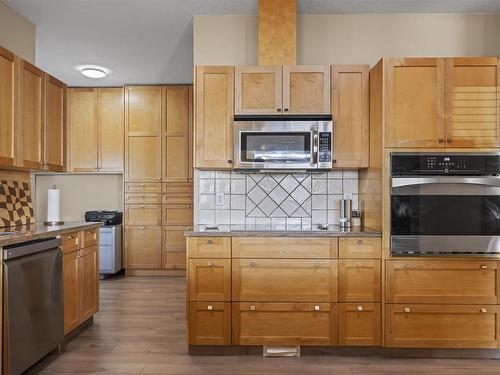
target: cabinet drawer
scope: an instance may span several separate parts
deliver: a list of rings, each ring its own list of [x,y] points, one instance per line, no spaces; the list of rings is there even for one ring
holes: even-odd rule
[[[289,260],[279,259],[232,259],[232,277],[233,283],[232,296],[234,301],[272,301],[295,302],[335,302],[337,298],[337,260],[331,260],[293,259]]]
[[[193,204],[193,195],[189,193],[184,193],[186,194],[164,194],[162,197],[162,203],[164,204],[191,205]]]
[[[337,239],[319,238],[295,237],[284,238],[276,237],[232,237],[232,249],[234,258],[337,258]]]
[[[231,238],[227,237],[191,237],[187,239],[188,245],[188,250],[189,258],[231,258]]]
[[[125,206],[125,225],[161,225],[161,205],[143,204],[144,205],[137,204],[131,204]]]
[[[484,305],[420,305],[386,304],[386,346],[391,347],[437,348],[498,348],[498,337],[500,333],[499,307]]]
[[[381,307],[380,303],[341,303],[338,304],[339,316],[339,346],[381,346]]]
[[[380,301],[381,293],[381,267],[380,260],[366,259],[339,259],[338,263],[339,277],[339,301],[344,302],[375,302]]]
[[[125,186],[125,193],[161,193],[161,184],[159,183],[126,183]]]
[[[230,301],[231,293],[231,264],[229,259],[189,259],[189,301]]]
[[[231,345],[231,303],[217,302],[191,302],[189,305],[189,317],[188,336],[190,345]]]
[[[94,229],[89,229],[82,231],[83,235],[83,240],[82,247],[86,248],[92,246],[97,245],[98,243],[98,228],[92,228]]]
[[[309,345],[328,346],[337,344],[337,317],[336,304],[322,303],[271,303],[243,302],[232,304],[232,319],[233,325],[232,329],[233,337],[232,343],[236,345]]]
[[[381,238],[359,237],[340,237],[339,240],[339,258],[381,258]]]
[[[80,233],[78,232],[74,232],[70,233],[62,234],[61,237],[62,244],[61,246],[63,254],[71,253],[80,249]]]
[[[388,302],[397,303],[423,303],[494,304],[498,303],[498,291],[499,277],[496,261],[478,261],[474,260],[460,261],[442,261],[438,260],[432,261],[397,261],[386,261],[386,297]]]
[[[193,184],[191,183],[164,183],[162,187],[162,192],[166,194],[175,193],[173,194],[182,193],[192,193],[193,191]]]
[[[193,225],[193,207],[190,203],[185,205],[163,205],[162,207],[163,214],[162,221],[164,225]]]
[[[161,196],[160,194],[150,193],[142,193],[144,194],[136,193],[128,193],[130,194],[125,194],[125,204],[131,204],[135,203],[144,204],[150,204],[161,203]]]

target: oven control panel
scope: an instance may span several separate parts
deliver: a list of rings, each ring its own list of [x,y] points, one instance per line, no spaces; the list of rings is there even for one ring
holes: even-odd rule
[[[318,137],[318,162],[323,163],[330,163],[332,160],[332,133],[330,132],[319,132]]]

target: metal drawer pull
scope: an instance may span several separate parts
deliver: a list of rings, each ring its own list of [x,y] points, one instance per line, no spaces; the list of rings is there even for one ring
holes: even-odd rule
[[[209,261],[207,264],[208,267],[212,267],[215,265],[213,263]]]
[[[408,264],[405,264],[404,267],[405,269],[409,269],[412,267]]]
[[[410,308],[406,307],[404,309],[405,314],[406,313],[410,313],[411,312]]]
[[[357,262],[356,267],[359,268],[363,267],[363,264],[362,263],[358,263]]]
[[[358,240],[357,243],[357,245],[362,245],[363,244],[363,240]]]
[[[363,307],[361,306],[357,306],[357,311],[363,311]]]
[[[316,262],[313,264],[314,268],[320,268],[321,266],[321,264],[317,262]]]
[[[208,305],[207,310],[211,311],[212,309],[213,311],[213,306],[212,305]]]
[[[145,184],[143,183],[140,185],[143,187],[145,187]]]
[[[315,311],[320,311],[320,306],[319,305],[315,305],[314,308]]]
[[[258,265],[254,262],[250,262],[249,266],[251,267],[255,267]]]
[[[144,230],[145,229],[144,226],[141,226],[141,230]]]
[[[256,309],[257,308],[253,305],[251,305],[250,308],[251,311],[255,311]]]
[[[486,308],[482,308],[480,309],[481,313],[486,313],[487,312]]]
[[[212,240],[208,240],[207,243],[208,244],[210,245],[214,243],[213,242]]]
[[[141,205],[141,208],[145,208],[145,205]]]
[[[487,269],[488,268],[487,265],[483,264],[482,266],[481,264],[481,269]]]

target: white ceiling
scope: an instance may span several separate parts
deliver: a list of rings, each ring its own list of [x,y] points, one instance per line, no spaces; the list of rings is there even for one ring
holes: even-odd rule
[[[37,48],[36,55],[37,65],[70,85],[79,86],[166,83],[192,83],[193,54],[192,16],[203,14],[257,14],[257,0],[4,0],[6,4],[34,23],[37,29]],[[404,13],[475,12],[500,12],[500,0],[298,0],[298,12],[302,14],[351,13]],[[82,76],[75,67],[83,64],[95,64],[109,68],[112,73],[107,77],[98,81]]]

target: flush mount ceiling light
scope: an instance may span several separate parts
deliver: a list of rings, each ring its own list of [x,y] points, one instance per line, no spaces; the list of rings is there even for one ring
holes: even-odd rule
[[[103,68],[97,67],[85,67],[80,69],[81,74],[82,74],[87,77],[97,79],[106,77],[107,73]]]

